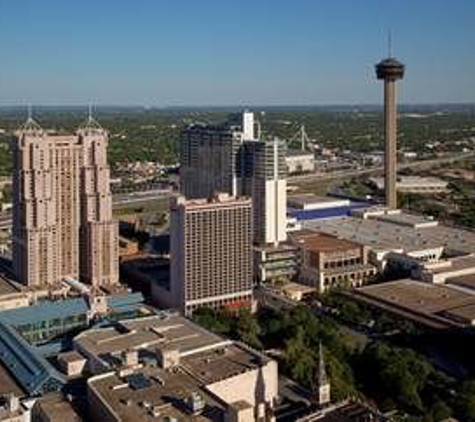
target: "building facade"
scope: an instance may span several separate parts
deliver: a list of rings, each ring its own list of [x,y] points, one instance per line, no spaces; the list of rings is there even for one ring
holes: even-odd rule
[[[107,134],[91,117],[85,126],[79,129],[76,135],[58,136],[49,135],[31,119],[17,132],[12,145],[14,166],[13,175],[13,268],[18,280],[28,286],[49,285],[67,277],[78,279],[93,285],[115,284],[118,280],[118,227],[112,216],[112,200],[109,184],[109,168],[107,162]]]
[[[94,375],[87,380],[89,420],[106,422],[127,421],[210,421],[275,422],[274,411],[278,396],[278,369],[277,362],[243,344],[219,337],[181,316],[164,313],[150,317],[119,322],[120,332],[111,327],[88,330],[74,338],[74,347],[88,359],[88,366]]]
[[[286,203],[287,199],[286,186],[285,141],[275,139],[269,140],[247,141],[244,146],[244,165],[243,192],[252,198],[254,226],[254,242],[259,245],[277,245],[286,240]]]
[[[170,279],[170,292],[172,304],[186,314],[190,314],[199,307],[227,308],[252,307],[252,222],[251,199],[244,197],[232,197],[226,194],[219,194],[210,199],[185,200],[184,196],[172,199],[170,211],[171,222],[170,233],[171,258]]]
[[[372,279],[377,273],[376,267],[368,262],[368,252],[365,246],[354,242],[338,238],[330,235],[314,232],[314,233],[293,234],[293,240],[300,250],[300,269],[299,278],[302,283],[311,285],[316,287],[318,292],[322,293],[332,288],[339,287],[357,287]]]
[[[298,174],[307,173],[315,171],[315,157],[313,152],[292,149],[288,149],[286,155],[285,160],[288,174]]]
[[[286,147],[284,140],[256,140],[254,116],[249,112],[243,112],[240,122],[232,121],[219,126],[203,125],[193,125],[184,130],[182,139],[180,179],[182,192],[187,199],[208,198],[217,193],[226,193],[230,195],[246,195],[252,198],[254,225],[254,242],[259,245],[276,244],[286,239],[286,165],[285,161]]]

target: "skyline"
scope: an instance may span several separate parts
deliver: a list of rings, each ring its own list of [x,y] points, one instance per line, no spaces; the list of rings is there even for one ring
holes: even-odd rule
[[[32,1],[14,2],[0,1],[0,101],[0,106],[21,105],[83,105],[91,102],[96,105],[191,106],[252,106],[380,104],[382,99],[379,85],[374,76],[374,65],[387,54],[387,33],[390,28],[393,34],[393,54],[407,65],[407,77],[401,86],[399,102],[404,104],[467,103],[475,102],[475,59],[466,53],[475,42],[475,29],[471,24],[475,3],[468,1],[435,0],[429,7],[421,2],[413,4],[407,0],[392,4],[369,0],[359,9],[352,9],[350,0],[341,0],[327,4],[303,0],[296,2],[273,1],[225,3],[210,0],[199,4],[183,1],[153,3],[146,1],[116,1],[112,10],[105,2],[95,6],[92,1],[65,4],[56,0],[40,5]]]

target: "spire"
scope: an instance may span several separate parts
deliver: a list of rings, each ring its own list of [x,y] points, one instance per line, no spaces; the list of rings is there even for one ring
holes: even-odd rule
[[[319,347],[319,355],[318,376],[318,386],[321,387],[326,384],[328,384],[328,377],[326,371],[323,353],[323,348],[320,342]]]
[[[33,118],[32,108],[31,104],[28,104],[27,109],[27,118],[25,122],[22,124],[18,130],[18,132],[23,133],[27,133],[31,135],[40,135],[40,136],[44,134],[44,130],[42,128]]]
[[[80,131],[91,132],[102,131],[104,130],[97,120],[93,117],[93,107],[92,103],[89,103],[88,108],[88,116],[86,120],[79,128]]]

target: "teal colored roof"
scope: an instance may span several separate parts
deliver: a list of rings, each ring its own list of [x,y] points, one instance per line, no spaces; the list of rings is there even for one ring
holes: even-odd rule
[[[3,363],[12,373],[17,381],[28,394],[33,396],[43,394],[49,391],[56,391],[61,389],[65,382],[64,378],[55,370],[51,364],[47,361],[13,329],[0,321],[0,358]]]
[[[28,307],[24,307],[0,312],[0,360],[9,370],[24,390],[30,395],[34,396],[61,389],[65,382],[63,377],[42,355],[40,350],[31,345],[14,329],[23,324],[33,323],[41,321],[50,321],[57,318],[62,319],[71,316],[86,315],[89,309],[87,301],[83,298],[76,298],[52,302],[47,302]],[[136,309],[143,303],[143,297],[141,293],[115,295],[107,298],[107,302],[114,312],[121,312]]]
[[[143,304],[144,298],[141,292],[136,293],[118,294],[107,297],[107,303],[109,307],[113,308],[114,311],[120,311],[124,308],[128,309],[135,308]]]
[[[66,316],[72,316],[86,314],[88,310],[88,305],[85,299],[81,298],[42,303],[32,306],[19,308],[0,312],[0,321],[13,326],[58,318],[62,318]]]

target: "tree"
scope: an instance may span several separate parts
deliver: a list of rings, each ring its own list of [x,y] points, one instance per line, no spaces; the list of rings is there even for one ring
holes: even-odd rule
[[[245,309],[241,309],[239,312],[236,325],[236,333],[239,339],[253,347],[259,349],[263,348],[262,342],[260,341],[259,336],[261,333],[261,329],[255,317],[251,314],[249,310]]]
[[[210,308],[203,307],[196,310],[193,314],[193,318],[196,323],[214,332],[222,334],[229,334],[232,329],[232,321],[231,316],[224,312],[216,311]]]

